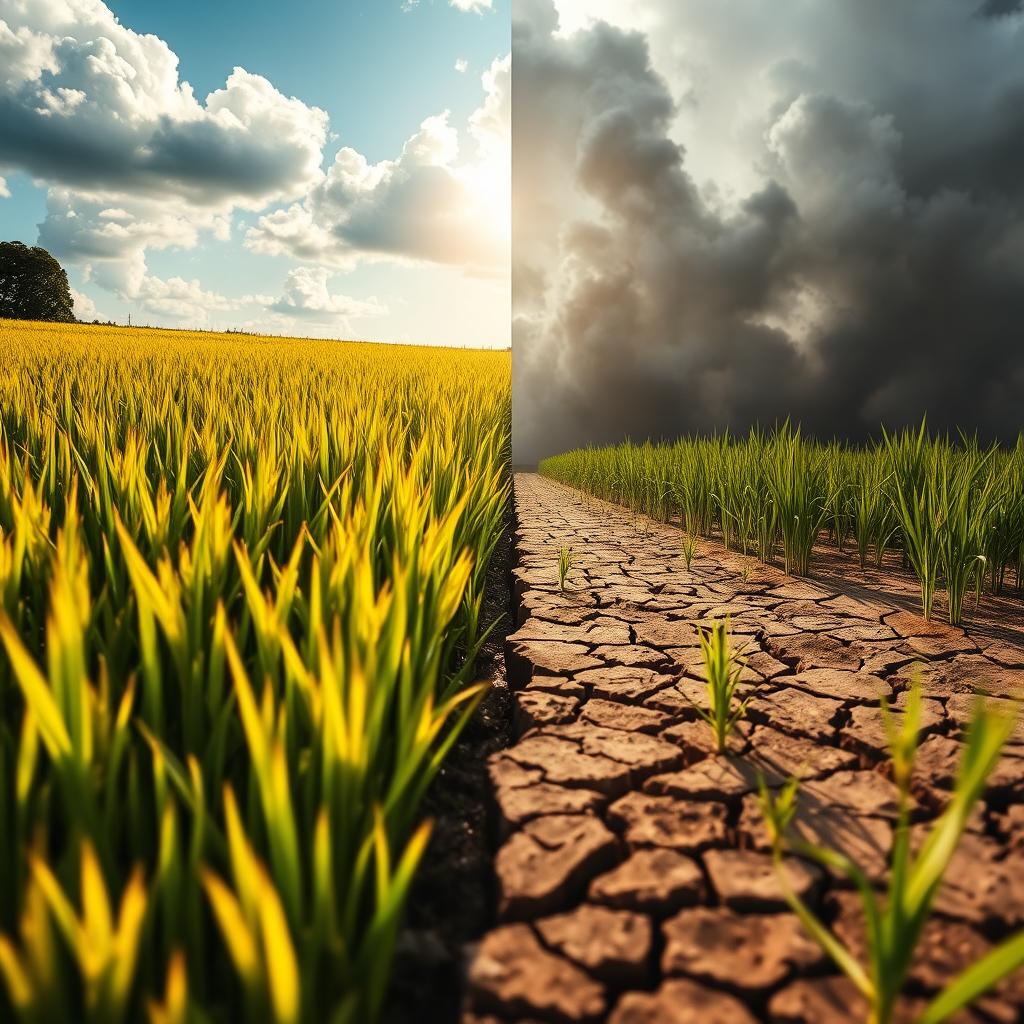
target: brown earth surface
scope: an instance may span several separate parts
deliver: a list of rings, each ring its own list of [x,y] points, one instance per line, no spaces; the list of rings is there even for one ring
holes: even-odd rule
[[[638,1022],[861,1021],[865,1014],[857,996],[805,934],[788,908],[772,866],[756,794],[759,774],[775,787],[795,773],[801,780],[796,832],[850,854],[875,881],[885,878],[896,792],[889,778],[878,698],[887,696],[898,710],[914,672],[924,687],[923,741],[915,779],[915,838],[947,802],[975,692],[1008,703],[1024,693],[1024,630],[1019,599],[985,597],[963,631],[916,615],[914,581],[895,564],[863,572],[849,554],[826,548],[812,565],[814,579],[797,579],[703,541],[688,572],[681,557],[679,531],[528,473],[516,475],[513,610],[518,629],[505,640],[508,680],[514,694],[513,743],[490,756],[496,920],[469,964],[463,1022]],[[991,945],[1024,923],[1024,725],[1020,726],[971,824],[938,899],[909,982],[906,1015]],[[692,703],[704,700],[697,626],[728,614],[747,661],[740,688],[750,707],[725,756],[716,755]],[[855,949],[860,939],[848,884],[795,856],[786,864],[790,883]],[[1017,973],[957,1021],[1024,1021],[1024,974]],[[576,557],[564,594],[557,584],[558,551],[571,546]]]

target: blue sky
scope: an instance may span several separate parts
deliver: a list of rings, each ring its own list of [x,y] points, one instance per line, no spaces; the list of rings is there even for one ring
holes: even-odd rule
[[[436,0],[403,10],[402,0],[303,0],[289,5],[228,0],[180,0],[174,3],[154,0],[115,1],[107,4],[125,25],[162,37],[179,56],[181,72],[201,96],[222,86],[235,64],[266,77],[282,91],[328,110],[333,129],[372,160],[386,159],[397,151],[427,113],[450,108],[455,120],[464,120],[480,102],[479,74],[497,57],[510,51],[509,0],[496,0],[491,9],[473,15]],[[468,59],[470,71],[462,75],[453,68],[457,58]]]
[[[0,195],[0,236],[46,245],[66,265],[83,316],[213,328],[242,326],[283,333],[488,345],[508,344],[508,170],[509,0],[375,0],[296,3],[289,11],[269,3],[126,0],[98,10],[82,0],[52,5],[40,0],[27,12],[0,0],[0,61],[15,72],[0,87]]]

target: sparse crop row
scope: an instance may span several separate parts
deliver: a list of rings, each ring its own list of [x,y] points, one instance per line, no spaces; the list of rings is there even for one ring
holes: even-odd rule
[[[1024,435],[1013,448],[982,448],[975,441],[929,437],[923,424],[920,429],[890,436],[866,447],[815,443],[787,425],[770,433],[753,431],[746,437],[687,438],[670,444],[625,444],[608,448],[575,450],[542,461],[540,473],[666,522],[677,515],[687,532],[706,537],[719,533],[726,546],[772,563],[781,555],[786,571],[801,576],[810,572],[814,548],[824,531],[840,549],[853,543],[863,568],[871,558],[880,567],[888,550],[897,548],[920,581],[922,614],[930,618],[936,590],[945,588],[949,621],[960,622],[965,596],[973,590],[999,593],[1010,584],[1021,590],[1024,561]]]
[[[469,675],[481,640],[480,612],[487,565],[502,524],[510,411],[508,355],[35,325],[0,327],[0,933],[0,1019],[183,1022],[240,1020],[370,1022],[379,1014],[406,895],[429,832],[419,819],[420,799],[481,693]]]

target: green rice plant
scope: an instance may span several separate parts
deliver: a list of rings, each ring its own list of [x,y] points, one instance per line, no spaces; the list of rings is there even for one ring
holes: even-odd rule
[[[829,498],[827,519],[831,536],[839,551],[843,552],[846,539],[853,531],[854,517],[854,493],[851,469],[851,452],[834,442],[823,451],[827,480],[827,491]]]
[[[859,454],[853,474],[851,509],[851,528],[856,542],[861,569],[866,568],[869,552],[873,547],[876,567],[881,567],[885,552],[898,529],[893,506],[887,494],[890,476],[887,461],[874,453]]]
[[[763,549],[763,531],[766,518],[766,506],[772,501],[763,476],[765,441],[759,433],[753,431],[746,443],[741,445],[729,443],[728,434],[724,437],[718,454],[719,466],[716,498],[719,503],[723,540],[727,548],[736,547],[746,556],[750,551]]]
[[[60,940],[77,969],[81,986],[80,1019],[87,1024],[114,1024],[125,1019],[147,910],[147,894],[141,868],[135,867],[114,911],[96,852],[86,839],[78,850],[80,890],[78,906],[38,850],[30,854],[24,915],[21,921],[22,951],[4,936],[0,936],[0,976],[6,981],[12,1007],[26,1019],[60,1020],[57,1011],[69,1005],[64,992],[56,985],[55,938]]]
[[[558,560],[558,576],[559,588],[561,592],[565,592],[567,578],[573,567],[574,559],[574,553],[572,547],[562,546],[559,551]]]
[[[765,465],[772,439],[754,429],[744,445],[743,472],[744,479],[743,496],[744,511],[740,517],[744,554],[752,551],[764,563],[773,563],[779,532],[776,505],[766,477]]]
[[[1003,591],[1009,571],[1015,570],[1018,590],[1021,585],[1021,556],[1024,551],[1024,438],[1019,438],[1016,447],[1000,468],[998,457],[994,460],[992,475],[994,479],[984,530],[986,563],[991,592],[997,594]]]
[[[707,709],[694,704],[697,713],[709,726],[714,737],[717,753],[725,752],[728,739],[736,725],[745,715],[749,698],[736,703],[735,692],[745,664],[741,651],[732,650],[729,623],[720,620],[708,628],[700,628],[699,638],[704,661],[705,684],[708,701]]]
[[[861,570],[866,568],[871,545],[876,535],[877,521],[887,501],[878,484],[879,464],[876,459],[857,459],[853,475],[852,514],[852,530],[857,549]]]
[[[688,441],[680,441],[670,450],[669,473],[669,483],[675,504],[681,508],[684,525],[689,532],[704,537],[710,537],[714,528],[716,503],[712,481],[716,440],[712,439],[705,444]]]
[[[935,594],[945,581],[954,610],[973,580],[998,592],[1011,579],[1021,590],[1024,555],[1024,435],[1011,450],[994,448],[982,457],[962,438],[958,444],[928,436],[923,422],[920,429],[884,436],[882,442],[861,447],[814,443],[786,424],[768,434],[754,428],[744,439],[727,434],[662,443],[575,450],[542,461],[539,472],[579,489],[630,508],[636,518],[643,514],[663,519],[677,509],[684,530],[709,539],[718,532],[724,544],[772,564],[781,541],[788,572],[807,575],[820,530],[825,526],[841,548],[852,533],[863,568],[873,550],[875,567],[882,568],[887,551],[895,547],[920,581],[923,611],[930,617]],[[963,561],[957,553],[956,503],[963,497],[972,533],[981,530],[982,544],[973,535]],[[943,497],[942,466],[949,466],[948,495]],[[954,526],[945,526],[947,514],[952,514]]]
[[[714,498],[718,507],[718,517],[722,534],[722,540],[727,550],[732,550],[736,536],[745,543],[748,538],[749,520],[747,514],[747,505],[744,499],[744,480],[742,460],[735,447],[728,443],[728,435],[726,435],[717,454],[717,461]]]
[[[777,514],[774,502],[768,497],[766,493],[756,520],[755,532],[757,557],[762,562],[766,564],[774,564],[779,532]]]
[[[940,532],[943,511],[937,504],[938,491],[934,478],[935,469],[926,444],[926,427],[923,421],[916,434],[908,431],[896,438],[884,435],[893,470],[890,478],[892,503],[896,510],[903,540],[903,550],[919,581],[922,614],[926,620],[930,620],[940,572],[941,542]]]
[[[915,854],[910,838],[911,785],[921,717],[921,691],[916,681],[910,690],[902,721],[897,725],[884,700],[882,707],[892,760],[892,774],[898,790],[898,810],[888,884],[884,895],[877,893],[861,867],[840,852],[790,837],[789,826],[796,812],[797,780],[792,778],[777,796],[771,793],[762,777],[760,784],[760,803],[771,840],[777,875],[787,901],[810,934],[863,995],[869,1006],[868,1024],[892,1024],[920,938],[948,866],[975,806],[1015,725],[1015,718],[991,711],[980,701],[969,726],[952,798]],[[862,964],[790,887],[782,856],[788,850],[842,873],[856,888],[863,912],[867,942],[867,962]],[[1024,962],[1024,930],[1005,941],[959,975],[927,1005],[915,1024],[938,1024],[961,1010]]]
[[[682,546],[681,549],[685,567],[688,573],[691,569],[691,563],[696,552],[697,540],[696,536],[688,531],[683,534]]]
[[[956,626],[961,621],[964,596],[974,583],[979,598],[987,560],[983,552],[994,478],[987,470],[994,451],[982,455],[972,446],[955,455],[944,452],[928,482],[936,489],[934,505],[943,511],[938,533],[939,559],[946,585],[949,623]]]
[[[787,424],[775,436],[769,452],[766,468],[767,482],[772,494],[782,538],[786,573],[804,577],[809,574],[812,549],[828,514],[829,502],[827,471],[821,456],[803,441],[799,429],[794,431]]]
[[[766,461],[772,440],[759,432],[752,432],[748,451],[746,499],[751,511],[753,545],[758,559],[766,564],[774,563],[779,534],[778,509],[766,476]]]
[[[885,501],[879,515],[875,521],[872,542],[874,550],[874,560],[876,569],[882,569],[886,551],[889,549],[899,532],[899,519],[897,511],[892,501]]]

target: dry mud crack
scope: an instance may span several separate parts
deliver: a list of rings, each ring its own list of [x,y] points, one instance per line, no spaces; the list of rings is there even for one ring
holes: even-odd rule
[[[610,1021],[616,1024],[864,1021],[864,1007],[788,912],[773,871],[755,794],[759,772],[776,786],[793,773],[802,778],[798,829],[805,835],[848,853],[875,879],[884,878],[895,806],[877,700],[885,694],[897,705],[918,665],[927,699],[915,794],[921,824],[938,814],[946,802],[974,690],[1010,700],[1024,682],[1024,645],[926,622],[881,598],[759,567],[745,574],[740,559],[709,543],[685,571],[678,530],[627,513],[529,473],[515,478],[517,560],[513,587],[518,629],[507,638],[507,667],[515,698],[515,742],[489,760],[498,848],[495,861],[498,921],[480,943],[469,969],[464,1024]],[[908,1010],[1024,920],[1024,729],[1020,727],[955,858],[912,971]],[[753,697],[729,754],[715,757],[690,701],[702,699],[697,624],[726,615],[747,643],[743,691]],[[791,884],[825,916],[854,949],[860,940],[849,890],[815,866],[793,857],[788,866]],[[956,1020],[1010,1022],[1024,1019],[1024,977],[1019,973]],[[573,547],[576,561],[565,594],[558,590],[555,565],[562,545]]]

